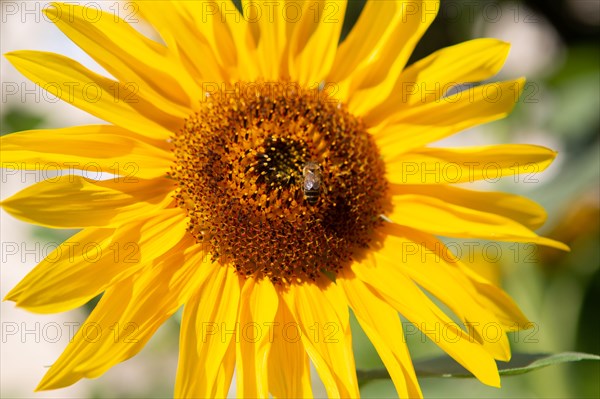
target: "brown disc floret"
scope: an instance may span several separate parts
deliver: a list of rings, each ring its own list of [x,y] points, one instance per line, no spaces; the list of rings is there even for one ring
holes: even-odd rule
[[[322,91],[303,89],[290,82],[264,83],[238,83],[213,92],[202,102],[200,111],[188,118],[183,129],[173,136],[175,162],[170,174],[178,183],[177,200],[180,207],[186,210],[189,217],[189,232],[200,242],[207,245],[214,260],[231,265],[243,276],[269,277],[273,282],[285,284],[316,279],[322,272],[335,273],[350,263],[356,251],[367,246],[380,220],[386,188],[383,164],[373,140],[361,120],[348,112],[344,106]],[[306,167],[309,161],[319,166],[319,186],[308,194],[305,189]]]

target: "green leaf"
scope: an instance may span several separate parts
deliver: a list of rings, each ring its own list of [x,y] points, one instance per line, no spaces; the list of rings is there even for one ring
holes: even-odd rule
[[[20,108],[14,108],[4,111],[0,121],[0,136],[14,132],[34,129],[42,125],[45,121],[43,117],[28,110]]]
[[[557,354],[513,354],[512,359],[508,362],[497,362],[500,376],[507,376],[527,373],[550,365],[587,360],[600,360],[600,356],[591,354],[572,352],[566,352]],[[451,358],[446,356],[423,360],[414,361],[414,367],[418,377],[468,378],[473,378],[474,376]],[[375,379],[386,379],[390,378],[386,369],[374,369],[372,370],[357,370],[358,379],[363,382]]]

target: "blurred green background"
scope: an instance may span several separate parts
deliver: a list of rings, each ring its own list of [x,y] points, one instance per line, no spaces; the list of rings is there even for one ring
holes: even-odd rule
[[[495,37],[512,42],[511,54],[498,80],[527,76],[528,83],[524,95],[509,118],[462,133],[452,140],[452,144],[519,143],[534,143],[548,146],[560,152],[555,164],[541,176],[537,184],[516,184],[505,179],[488,188],[523,194],[541,203],[548,210],[549,220],[540,233],[568,244],[573,251],[565,253],[551,249],[520,247],[518,253],[505,245],[502,257],[491,262],[478,256],[473,267],[493,279],[510,293],[536,327],[533,331],[512,334],[513,351],[528,353],[574,351],[600,354],[600,319],[597,305],[600,294],[600,144],[599,140],[600,120],[600,2],[583,0],[533,1],[442,1],[439,15],[417,47],[410,62],[420,59],[438,49],[477,37]],[[502,390],[487,387],[472,379],[423,378],[420,383],[426,398],[600,398],[600,362],[582,362],[554,366],[524,375],[502,378]],[[140,355],[142,363],[151,364],[144,371],[157,375],[143,375],[139,383],[125,383],[115,376],[86,383],[85,387],[90,397],[169,397],[172,393],[178,338],[178,321],[175,317],[162,328]],[[2,104],[1,134],[47,126],[47,116],[39,112],[35,104]],[[357,367],[363,369],[381,368],[382,364],[369,341],[354,322],[354,344]],[[393,397],[395,392],[391,381],[377,380],[364,383],[360,388],[364,397]],[[442,354],[432,342],[422,342],[421,335],[409,337],[410,350],[416,360]],[[38,242],[57,242],[69,237],[69,233],[31,227],[31,239]],[[364,1],[351,1],[344,30],[348,31],[364,6]]]

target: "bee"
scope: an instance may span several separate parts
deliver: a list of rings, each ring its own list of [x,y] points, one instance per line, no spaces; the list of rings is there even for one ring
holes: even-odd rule
[[[302,170],[303,178],[303,190],[305,198],[308,204],[312,206],[316,204],[318,200],[321,191],[322,181],[321,167],[318,163],[311,161],[305,163]]]

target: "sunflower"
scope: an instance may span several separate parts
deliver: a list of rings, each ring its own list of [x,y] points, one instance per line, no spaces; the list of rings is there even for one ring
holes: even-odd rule
[[[235,369],[237,394],[246,397],[311,397],[310,361],[314,366],[330,397],[359,397],[349,320],[350,308],[376,348],[401,398],[422,396],[403,335],[402,315],[486,385],[500,386],[496,361],[511,358],[506,332],[528,327],[528,320],[504,292],[470,269],[438,237],[476,237],[481,239],[535,243],[565,249],[564,245],[533,233],[545,221],[545,212],[538,204],[517,195],[472,190],[458,184],[541,171],[556,157],[554,151],[533,145],[500,145],[442,149],[429,144],[461,130],[505,116],[512,109],[524,85],[524,79],[475,85],[499,72],[510,46],[495,39],[477,39],[443,49],[407,67],[412,50],[436,15],[439,5],[433,1],[368,1],[348,36],[340,41],[346,1],[268,2],[247,0],[238,8],[232,3],[209,1],[141,1],[134,8],[155,32],[146,36],[117,15],[70,4],[50,4],[45,16],[113,76],[105,77],[60,54],[22,50],[5,55],[19,72],[65,101],[104,120],[108,124],[21,132],[2,137],[2,162],[24,169],[67,170],[63,175],[34,184],[2,202],[3,208],[14,217],[41,226],[82,229],[53,252],[7,294],[7,299],[32,312],[51,313],[77,308],[102,293],[100,301],[37,388],[56,389],[100,374],[138,353],[160,325],[183,306],[175,397],[226,397]],[[500,338],[487,340],[485,325],[500,326]],[[89,170],[103,172],[103,180],[84,177]]]

